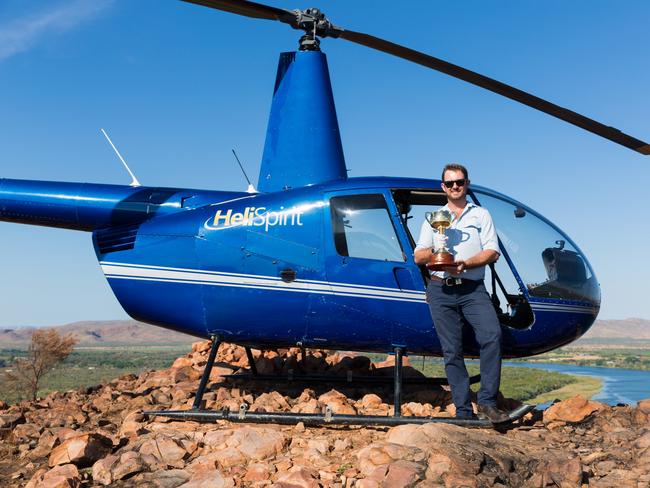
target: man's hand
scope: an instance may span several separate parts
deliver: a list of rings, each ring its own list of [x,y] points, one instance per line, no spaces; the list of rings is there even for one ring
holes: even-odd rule
[[[466,268],[466,266],[465,261],[461,260],[456,260],[453,266],[445,267],[445,271],[450,274],[454,276],[458,276],[462,274]]]

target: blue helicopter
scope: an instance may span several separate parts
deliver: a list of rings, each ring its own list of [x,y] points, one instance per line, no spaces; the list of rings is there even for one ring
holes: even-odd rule
[[[414,263],[412,255],[424,213],[446,204],[439,180],[387,177],[348,178],[325,54],[320,49],[319,37],[339,38],[390,54],[498,93],[648,156],[650,145],[627,134],[505,84],[434,57],[376,37],[335,26],[317,9],[291,11],[240,0],[183,0],[192,3],[250,17],[278,21],[303,31],[298,50],[280,55],[257,190],[240,192],[155,187],[95,184],[0,179],[0,220],[91,232],[96,255],[111,288],[125,311],[134,319],[200,337],[213,339],[209,360],[191,412],[165,412],[180,418],[291,422],[400,423],[401,367],[403,354],[441,356],[441,347],[424,297],[429,273]],[[579,247],[560,228],[526,205],[487,188],[473,185],[468,197],[491,212],[498,231],[502,258],[488,270],[487,280],[503,329],[503,354],[507,358],[532,356],[560,347],[582,336],[596,320],[600,305],[600,289],[594,271]],[[272,415],[201,411],[201,401],[220,342],[224,341],[245,346],[253,374],[257,373],[250,349],[296,347],[396,353],[394,417],[369,419],[332,415]],[[465,343],[468,356],[479,354],[469,327]],[[511,415],[516,419],[528,410],[521,409]]]

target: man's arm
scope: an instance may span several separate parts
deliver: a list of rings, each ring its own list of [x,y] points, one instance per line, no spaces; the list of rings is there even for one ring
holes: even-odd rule
[[[415,264],[419,265],[423,265],[429,262],[432,252],[432,248],[419,248],[414,251],[414,260]]]
[[[475,255],[465,260],[455,260],[455,267],[446,269],[448,272],[459,276],[464,270],[484,266],[497,261],[500,255],[498,252],[491,249],[487,249],[481,251]]]
[[[428,263],[432,252],[432,247],[434,243],[433,238],[433,232],[431,227],[425,220],[421,226],[420,232],[416,247],[414,251],[414,264],[421,265]]]

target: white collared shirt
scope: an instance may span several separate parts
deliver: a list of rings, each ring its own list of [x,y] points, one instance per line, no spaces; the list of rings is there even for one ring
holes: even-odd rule
[[[493,250],[499,253],[498,239],[492,219],[488,211],[484,208],[468,202],[458,219],[446,204],[442,209],[449,211],[454,217],[450,227],[444,231],[448,238],[446,246],[455,259],[465,260],[484,250]],[[422,225],[415,250],[434,247],[434,231],[426,219]],[[472,280],[483,280],[485,275],[485,266],[465,270],[461,277]],[[446,272],[439,271],[430,273],[441,278],[451,275]]]

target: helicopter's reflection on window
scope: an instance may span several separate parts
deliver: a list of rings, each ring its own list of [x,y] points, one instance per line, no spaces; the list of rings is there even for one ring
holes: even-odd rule
[[[351,195],[331,198],[330,204],[336,251],[342,256],[388,261],[404,262],[405,258],[390,217],[385,199],[382,194],[369,194],[365,195]]]

